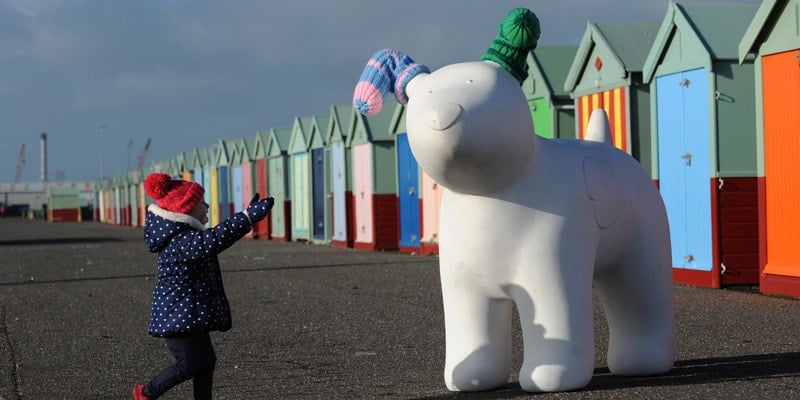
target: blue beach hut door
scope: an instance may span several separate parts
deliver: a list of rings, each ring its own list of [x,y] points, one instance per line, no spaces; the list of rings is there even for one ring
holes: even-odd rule
[[[711,271],[713,262],[712,247],[709,126],[708,79],[706,69],[697,69],[663,76],[656,79],[659,187],[666,206],[669,221],[672,247],[672,262],[674,267],[703,271]]]
[[[312,165],[312,196],[313,224],[313,239],[318,240],[325,240],[325,189],[324,148],[311,149]]]
[[[220,219],[223,220],[231,216],[230,207],[231,200],[229,193],[230,193],[229,168],[228,166],[220,166],[218,170],[218,183],[219,201],[221,208]]]
[[[397,141],[398,167],[398,178],[399,187],[398,187],[400,222],[400,233],[399,246],[402,248],[420,248],[420,216],[419,193],[419,169],[418,164],[411,151],[407,135],[399,133],[396,137]]]
[[[243,210],[244,198],[244,184],[242,176],[242,165],[236,165],[231,168],[232,172],[231,174],[233,191],[232,195],[233,211],[238,212]],[[247,199],[249,203],[250,199]]]

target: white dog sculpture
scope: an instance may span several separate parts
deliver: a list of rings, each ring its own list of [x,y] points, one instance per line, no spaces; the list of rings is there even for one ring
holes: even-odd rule
[[[623,375],[653,375],[667,372],[673,365],[675,354],[673,287],[671,278],[670,241],[667,218],[662,199],[650,178],[633,158],[604,142],[600,134],[597,141],[549,140],[535,135],[526,100],[520,86],[525,56],[535,45],[538,35],[538,20],[528,9],[514,9],[500,27],[502,32],[482,61],[448,65],[432,73],[402,53],[391,50],[378,51],[366,67],[354,95],[355,106],[368,115],[378,111],[386,91],[393,91],[401,102],[407,98],[406,123],[411,148],[422,169],[444,187],[440,216],[440,269],[446,329],[445,383],[453,391],[482,391],[505,385],[510,374],[512,301],[518,308],[524,343],[524,361],[518,378],[524,391],[568,391],[586,386],[594,370],[593,285],[597,289],[609,326],[610,337],[607,362],[611,373]],[[520,37],[528,44],[509,43],[509,38]],[[513,46],[521,54],[507,56]]]

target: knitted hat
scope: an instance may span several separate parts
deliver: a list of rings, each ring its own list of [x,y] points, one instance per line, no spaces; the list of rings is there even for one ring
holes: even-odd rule
[[[365,115],[371,116],[377,114],[382,108],[384,99],[388,92],[394,92],[399,104],[406,104],[408,100],[405,90],[407,84],[419,73],[430,73],[428,67],[422,64],[415,63],[407,54],[389,49],[384,49],[376,52],[367,63],[355,88],[353,102],[355,108]]]
[[[152,173],[145,178],[144,187],[147,195],[156,201],[158,206],[163,209],[174,212],[184,214],[189,214],[198,202],[203,198],[204,192],[204,188],[200,185],[194,182],[181,180],[173,180],[170,175],[162,173]]]
[[[540,35],[539,20],[533,12],[524,8],[514,8],[508,14],[504,21],[499,24],[499,34],[485,54],[481,57],[481,61],[492,61],[500,65],[515,77],[521,84],[527,78],[527,54],[535,48]]]

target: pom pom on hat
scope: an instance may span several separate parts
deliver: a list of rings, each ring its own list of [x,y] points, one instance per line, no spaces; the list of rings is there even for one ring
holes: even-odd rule
[[[162,173],[152,173],[145,178],[144,189],[148,196],[155,200],[157,205],[166,210],[183,214],[189,214],[198,202],[203,199],[204,191],[202,186],[194,182],[172,179],[170,175]]]
[[[362,73],[354,91],[353,104],[356,109],[363,114],[369,116],[377,114],[383,108],[383,101],[388,92],[393,92],[400,104],[406,104],[408,100],[405,90],[407,84],[419,73],[430,73],[428,67],[422,64],[416,63],[406,54],[395,50],[383,49],[376,52],[368,62]]]
[[[527,54],[535,48],[540,35],[540,29],[539,20],[533,12],[525,8],[515,8],[510,11],[504,21],[499,24],[499,33],[486,53],[482,56],[480,60],[496,62],[514,76],[521,84],[527,78]]]

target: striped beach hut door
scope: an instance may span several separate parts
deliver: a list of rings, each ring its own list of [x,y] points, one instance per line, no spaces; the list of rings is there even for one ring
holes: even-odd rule
[[[292,211],[292,232],[296,239],[309,239],[309,210],[308,175],[309,171],[308,162],[308,153],[296,153],[291,156],[292,167],[291,171],[292,175],[291,187]]]
[[[616,147],[626,152],[631,153],[629,142],[628,121],[628,91],[626,87],[620,87],[601,92],[582,96],[577,100],[578,112],[578,134],[580,139],[584,139],[590,116],[595,109],[601,108],[605,110],[608,117],[611,130],[612,144]]]
[[[400,220],[400,234],[399,243],[400,247],[411,248],[418,248],[420,245],[420,213],[419,190],[419,169],[418,164],[411,151],[408,139],[407,134],[400,134],[396,135],[397,143],[398,169],[398,181],[399,185],[398,189]]]
[[[332,240],[340,242],[347,242],[347,224],[346,199],[346,171],[345,144],[341,141],[331,143],[331,155],[332,161],[331,165],[332,171],[332,177],[333,227]]]
[[[311,149],[311,154],[312,160],[311,164],[312,172],[311,170],[312,200],[313,238],[319,240],[325,240],[325,203],[326,199],[325,192],[325,161],[324,156],[325,152],[324,148]]]
[[[765,274],[800,277],[800,254],[797,250],[797,231],[800,224],[800,210],[798,206],[800,199],[800,142],[798,138],[800,132],[800,54],[799,49],[762,57],[764,136],[766,219],[766,240],[767,244]]]
[[[706,69],[695,69],[656,78],[657,98],[658,160],[659,185],[666,207],[669,220],[672,248],[672,262],[674,267],[710,272],[713,267],[711,214],[709,125],[708,82]]]

